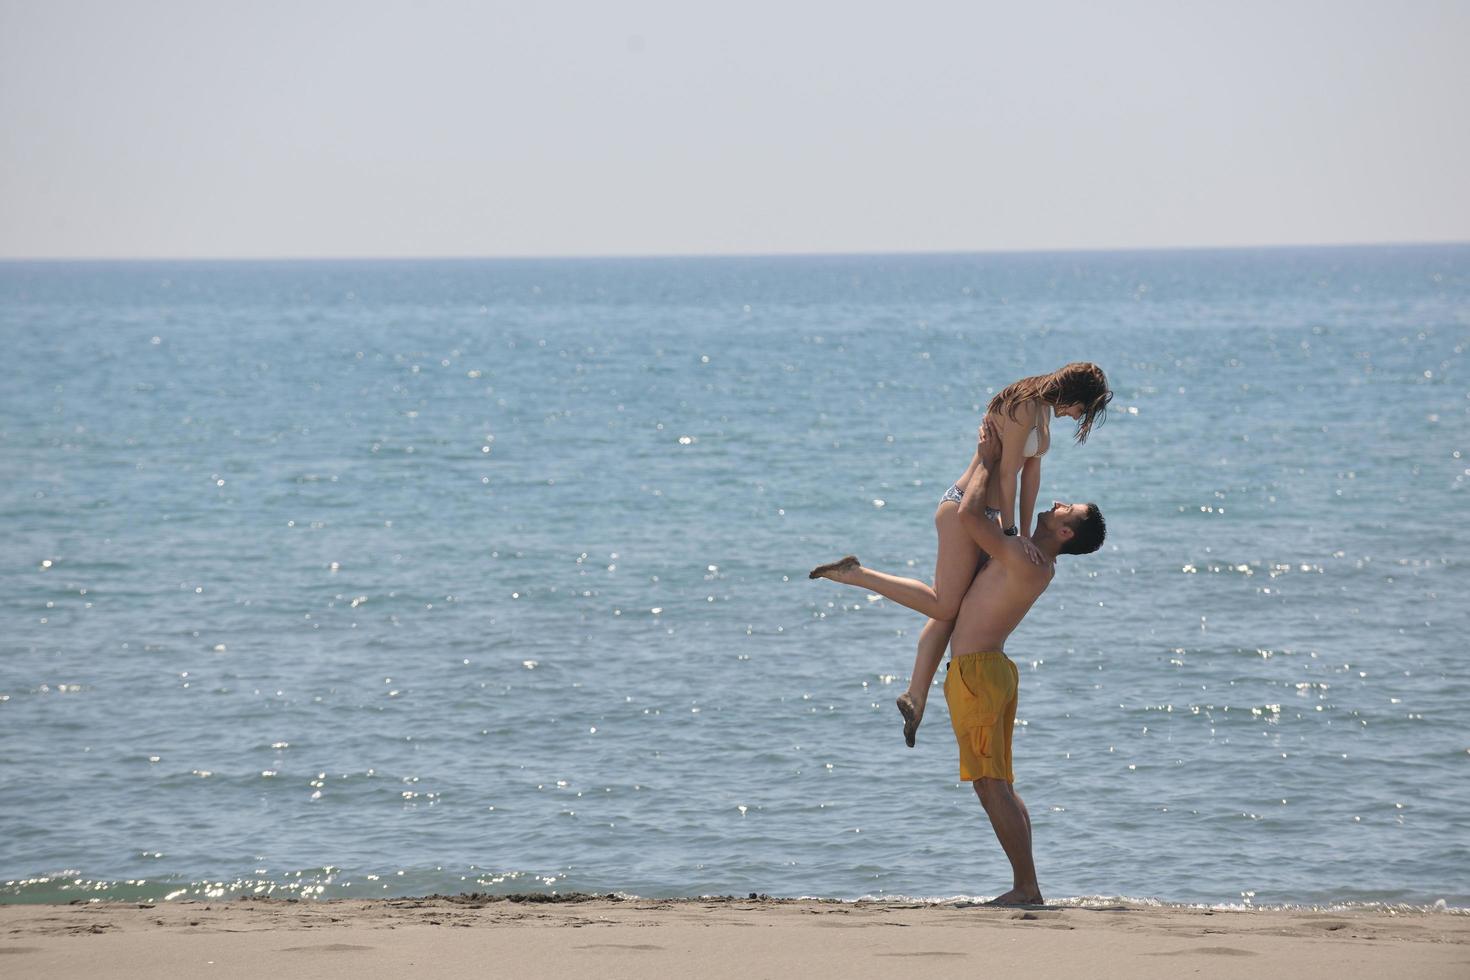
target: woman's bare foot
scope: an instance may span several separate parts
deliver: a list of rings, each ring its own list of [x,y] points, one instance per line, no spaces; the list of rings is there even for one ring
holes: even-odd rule
[[[845,582],[845,576],[861,567],[858,560],[855,556],[849,555],[837,561],[817,566],[809,574],[809,579],[827,578],[840,582]]]
[[[995,906],[1037,906],[1044,905],[1044,900],[1039,889],[1012,889],[1012,890],[991,900],[984,904]]]
[[[906,691],[896,699],[896,704],[904,720],[903,732],[906,743],[911,748],[915,746],[915,736],[922,717],[923,710],[921,706],[917,704],[911,694]]]

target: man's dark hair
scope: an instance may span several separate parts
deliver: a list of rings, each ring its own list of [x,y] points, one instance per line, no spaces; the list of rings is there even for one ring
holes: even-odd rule
[[[1103,543],[1106,535],[1106,523],[1096,503],[1089,503],[1083,518],[1073,525],[1073,535],[1060,550],[1060,553],[1078,555],[1093,553],[1099,549]]]

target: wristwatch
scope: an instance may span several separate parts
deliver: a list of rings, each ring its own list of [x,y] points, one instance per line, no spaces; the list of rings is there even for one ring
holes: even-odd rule
[[[1012,525],[1004,528],[1004,534],[1008,536],[1014,536],[1018,535],[1018,528],[1016,525]]]

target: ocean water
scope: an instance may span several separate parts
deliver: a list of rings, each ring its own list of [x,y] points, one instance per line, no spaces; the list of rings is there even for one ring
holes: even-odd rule
[[[1031,810],[1041,884],[1049,897],[1111,896],[1220,904],[1470,903],[1469,565],[1470,245],[1422,247],[946,256],[523,261],[0,264],[0,542],[0,902],[255,894],[368,897],[458,891],[618,891],[642,895],[987,896],[1009,888],[1009,867],[966,783],[937,687],[916,749],[905,748],[893,703],[910,671],[920,617],[863,591],[805,579],[811,565],[853,551],[874,567],[929,576],[938,496],[965,466],[985,401],[1006,382],[1083,358],[1103,364],[1117,393],[1108,421],[1080,448],[1058,434],[1042,468],[1042,498],[1098,501],[1111,529],[1101,553],[1069,559],[1007,648],[1021,669],[1016,785]]]

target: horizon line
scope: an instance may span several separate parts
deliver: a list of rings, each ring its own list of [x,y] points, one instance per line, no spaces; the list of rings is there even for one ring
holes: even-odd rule
[[[1321,243],[1305,242],[1264,244],[1201,244],[1111,247],[1050,247],[999,249],[921,249],[837,251],[703,252],[675,253],[572,253],[386,255],[220,255],[198,256],[147,255],[131,256],[0,256],[0,264],[49,263],[116,263],[347,262],[413,262],[622,261],[658,261],[690,259],[863,258],[1005,255],[1136,254],[1165,252],[1254,251],[1317,249],[1413,248],[1470,245],[1470,239],[1429,239]]]

